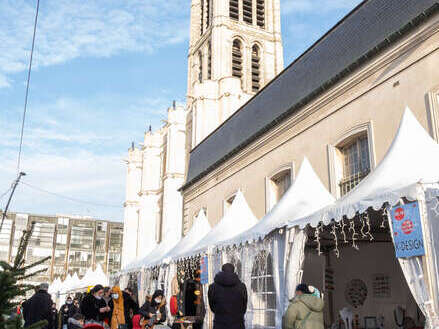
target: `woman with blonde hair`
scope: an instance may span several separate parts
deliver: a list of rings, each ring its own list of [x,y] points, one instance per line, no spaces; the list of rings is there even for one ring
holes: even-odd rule
[[[118,286],[114,286],[112,289],[113,311],[111,321],[111,329],[123,329],[127,328],[126,324],[125,319],[124,300],[122,292]]]

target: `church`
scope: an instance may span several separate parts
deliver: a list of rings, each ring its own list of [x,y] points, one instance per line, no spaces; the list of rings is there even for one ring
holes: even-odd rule
[[[335,198],[341,198],[371,172],[384,156],[396,132],[405,107],[409,106],[416,118],[437,142],[439,138],[439,78],[437,67],[439,60],[439,18],[437,2],[432,0],[367,0],[362,2],[284,70],[280,18],[280,0],[193,0],[191,7],[190,39],[188,60],[187,103],[185,108],[176,106],[170,107],[166,124],[157,132],[147,131],[142,148],[132,147],[128,152],[123,265],[150,252],[158,243],[167,239],[178,239],[189,230],[197,214],[203,211],[212,226],[219,222],[240,190],[257,218],[262,218],[277,202],[295,179],[297,169],[306,156],[320,179]]]
[[[138,258],[147,255],[160,242],[167,239],[179,239],[183,232],[189,228],[186,221],[183,229],[183,199],[179,190],[183,186],[188,163],[188,156],[191,151],[250,99],[283,69],[283,53],[280,20],[280,0],[237,0],[233,1],[193,0],[191,7],[190,38],[188,61],[187,104],[185,108],[174,104],[168,110],[167,123],[156,132],[149,130],[145,134],[143,143],[139,149],[133,145],[128,151],[127,166],[126,200],[124,204],[124,243],[122,261],[124,266]]]

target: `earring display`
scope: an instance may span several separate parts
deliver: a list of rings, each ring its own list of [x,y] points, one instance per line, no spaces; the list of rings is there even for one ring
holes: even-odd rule
[[[391,287],[390,276],[385,274],[374,274],[372,278],[373,286],[373,297],[376,298],[390,298],[391,296]]]

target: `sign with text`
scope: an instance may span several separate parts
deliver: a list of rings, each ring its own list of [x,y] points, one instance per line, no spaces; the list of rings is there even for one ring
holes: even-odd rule
[[[201,258],[200,265],[201,272],[200,279],[201,284],[208,284],[209,280],[208,279],[208,258],[209,257],[205,256]]]
[[[395,245],[396,257],[403,258],[417,256],[421,256],[425,254],[423,239],[423,234],[418,201],[399,206],[392,207],[391,214],[393,231],[394,245]]]

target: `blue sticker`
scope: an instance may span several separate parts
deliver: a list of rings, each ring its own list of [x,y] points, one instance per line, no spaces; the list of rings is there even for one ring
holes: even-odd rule
[[[399,258],[404,258],[425,255],[422,226],[418,201],[399,206],[392,207],[391,213],[393,232],[394,236],[393,237],[396,255]]]
[[[208,258],[209,257],[205,256],[201,258],[200,269],[201,269],[201,273],[200,278],[201,284],[208,284]]]

